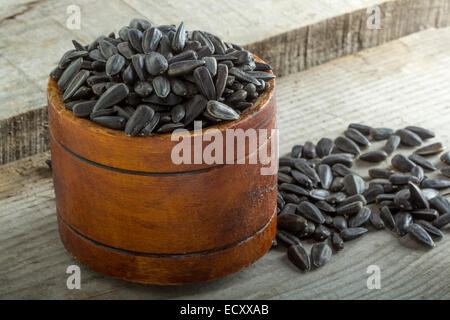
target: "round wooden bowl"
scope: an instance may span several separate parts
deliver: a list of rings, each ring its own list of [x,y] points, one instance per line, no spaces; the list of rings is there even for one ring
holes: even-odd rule
[[[261,175],[262,164],[249,164],[249,147],[245,148],[245,164],[174,164],[171,158],[172,148],[180,141],[171,141],[171,134],[153,135],[146,137],[127,137],[124,132],[104,128],[88,120],[78,118],[65,108],[55,81],[50,78],[47,91],[53,174],[60,237],[67,250],[77,259],[90,268],[99,272],[131,281],[154,284],[171,285],[207,281],[223,277],[250,265],[269,250],[276,233],[276,205],[277,175]],[[274,92],[275,80],[270,80],[271,88],[261,95],[253,107],[243,112],[240,119],[213,127],[225,134],[226,129],[275,129],[276,107]],[[208,135],[209,127],[200,132],[191,131],[184,135],[196,139],[201,139]],[[270,138],[263,147],[270,147]],[[205,147],[210,141],[202,141]]]

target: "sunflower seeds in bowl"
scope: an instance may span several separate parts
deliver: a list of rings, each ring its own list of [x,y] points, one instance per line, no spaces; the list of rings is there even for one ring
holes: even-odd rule
[[[58,85],[63,94],[63,100],[68,110],[76,109],[75,116],[88,119],[100,125],[117,130],[125,130],[126,135],[139,136],[146,136],[152,133],[168,133],[178,128],[193,129],[194,120],[202,121],[203,128],[224,122],[237,120],[244,110],[253,106],[257,98],[271,87],[269,83],[274,77],[271,65],[255,60],[252,53],[235,44],[221,40],[218,36],[208,32],[196,30],[191,32],[187,31],[183,22],[178,25],[166,25],[156,26],[144,19],[133,19],[128,26],[122,27],[119,32],[99,37],[87,46],[73,40],[74,48],[64,54],[50,76]],[[89,101],[97,101],[91,111],[84,105],[76,108],[78,100]],[[315,157],[315,149],[305,149],[311,157]],[[152,112],[142,113],[142,106],[152,109]],[[165,112],[172,116],[165,117]],[[106,115],[104,109],[110,110]],[[139,119],[142,114],[146,118]],[[123,110],[127,110],[125,117]]]

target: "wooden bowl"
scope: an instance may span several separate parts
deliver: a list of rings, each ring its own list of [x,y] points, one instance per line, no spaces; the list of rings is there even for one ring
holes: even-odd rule
[[[53,174],[60,237],[67,250],[78,260],[92,269],[105,274],[136,282],[167,285],[182,284],[213,280],[228,275],[248,266],[262,256],[269,250],[276,233],[276,205],[277,175],[261,175],[262,164],[221,164],[174,164],[171,158],[171,150],[179,141],[171,141],[171,134],[153,135],[146,137],[127,137],[124,132],[104,128],[88,120],[75,117],[71,111],[66,110],[55,81],[50,78],[47,91]],[[228,129],[275,129],[276,109],[274,92],[275,80],[270,80],[271,88],[259,97],[255,105],[244,112],[238,120],[214,127],[223,133]],[[187,135],[193,138],[203,138],[207,133],[204,129],[201,133],[191,131]],[[245,159],[250,156],[246,145]]]

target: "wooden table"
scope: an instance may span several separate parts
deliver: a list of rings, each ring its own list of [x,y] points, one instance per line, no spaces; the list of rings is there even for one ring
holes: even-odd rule
[[[290,264],[283,248],[272,250],[252,266],[227,278],[208,283],[176,287],[163,287],[135,284],[107,277],[89,270],[78,263],[65,251],[58,237],[51,173],[43,161],[49,157],[49,153],[42,153],[0,167],[0,299],[14,298],[27,299],[275,299],[450,299],[450,245],[449,234],[431,250],[424,249],[407,237],[399,238],[386,230],[372,232],[357,240],[347,242],[345,250],[333,256],[332,261],[320,269],[304,274]],[[353,55],[337,59],[306,71],[279,78],[277,83],[278,117],[281,153],[287,153],[292,145],[310,140],[316,143],[323,135],[332,138],[342,134],[349,122],[359,122],[374,126],[403,127],[407,125],[420,125],[434,130],[438,138],[431,140],[450,144],[450,28],[423,31]],[[81,268],[81,290],[68,290],[66,286],[66,267],[77,263]],[[369,265],[378,265],[381,270],[381,290],[368,290],[366,284],[368,276],[366,272]],[[367,166],[357,161],[356,171],[367,177]],[[372,149],[381,148],[382,142],[373,144]],[[402,147],[401,153],[408,154],[412,151]],[[386,161],[378,166],[386,168],[390,163]],[[432,161],[437,164],[438,160],[435,156]]]

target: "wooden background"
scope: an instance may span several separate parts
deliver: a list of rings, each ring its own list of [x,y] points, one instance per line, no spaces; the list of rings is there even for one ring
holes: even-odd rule
[[[165,298],[188,299],[305,299],[309,298],[330,299],[450,299],[450,247],[449,234],[431,250],[424,249],[406,237],[400,238],[387,231],[372,232],[361,238],[347,243],[343,251],[333,256],[332,261],[321,269],[305,274],[290,265],[282,248],[271,251],[251,267],[229,277],[209,283],[179,287],[164,287],[140,285],[110,278],[91,271],[81,265],[82,290],[67,290],[65,269],[76,262],[64,249],[58,238],[51,173],[44,163],[47,158],[45,134],[45,93],[42,84],[53,64],[67,47],[73,34],[64,28],[65,8],[53,1],[7,1],[8,5],[0,9],[0,102],[0,147],[3,163],[23,158],[0,167],[0,299],[158,299]],[[419,125],[435,130],[439,141],[450,144],[450,28],[445,27],[449,17],[449,1],[388,1],[381,4],[385,17],[404,10],[419,13],[413,18],[404,17],[374,32],[392,35],[366,46],[372,49],[357,46],[354,50],[325,52],[323,47],[312,46],[306,57],[321,56],[312,63],[289,68],[301,55],[282,48],[272,55],[275,65],[284,76],[277,80],[278,120],[281,153],[287,153],[293,144],[309,140],[316,142],[322,136],[335,137],[343,132],[349,122],[360,122],[370,125],[398,128],[408,125]],[[343,1],[342,7],[333,6],[334,1],[302,1],[297,13],[286,9],[291,1],[278,1],[271,13],[287,15],[278,20],[270,19],[271,28],[264,30],[264,19],[257,21],[262,28],[245,40],[243,30],[231,39],[245,44],[264,40],[252,37],[264,31],[274,41],[285,41],[285,48],[304,48],[296,37],[288,38],[306,25],[311,30],[324,24],[331,31],[331,21],[343,21],[363,12],[365,7],[379,1]],[[99,10],[101,1],[97,1],[99,7],[92,7],[105,22],[99,23],[86,12],[86,18],[92,31],[102,24],[109,31],[125,23],[140,10],[147,10],[142,1],[128,1],[124,8],[122,2],[112,1],[108,10]],[[381,290],[367,290],[367,267],[373,263],[381,268]],[[88,41],[95,36],[83,28],[76,39]],[[236,15],[244,9],[232,1],[227,9]],[[367,166],[358,162],[358,173],[367,177]],[[194,10],[196,18],[188,22],[189,29],[203,15]],[[162,8],[156,22],[169,19]],[[37,23],[47,9],[48,24]],[[368,34],[368,30],[348,32],[343,35]],[[216,8],[204,7],[207,1],[199,1],[205,13]],[[260,8],[270,8],[270,1],[261,1]],[[333,38],[324,37],[313,41],[320,44]],[[109,19],[109,12],[117,12],[117,19]],[[207,18],[198,27],[208,29]],[[12,31],[18,31],[18,40],[10,36]],[[74,1],[83,5],[87,11],[86,1]],[[379,148],[384,143],[377,143],[371,149]],[[379,167],[388,167],[388,160]],[[328,10],[318,10],[320,4]],[[39,50],[49,50],[43,56]],[[224,22],[233,24],[234,18]],[[402,149],[408,155],[412,150]]]

